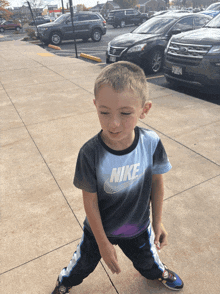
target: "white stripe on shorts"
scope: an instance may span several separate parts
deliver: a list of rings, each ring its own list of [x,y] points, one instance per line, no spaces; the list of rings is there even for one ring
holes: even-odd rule
[[[62,283],[63,276],[64,277],[69,277],[72,270],[74,268],[81,256],[81,252],[80,248],[82,243],[83,243],[84,239],[84,231],[83,234],[79,244],[77,245],[77,249],[74,253],[71,260],[70,261],[69,266],[68,264],[67,268],[64,268],[61,272],[59,276],[59,282]]]
[[[148,231],[149,240],[150,244],[150,250],[153,256],[155,262],[158,266],[158,267],[162,272],[166,269],[165,268],[163,264],[160,260],[159,256],[157,252],[156,247],[154,243],[155,237],[151,224],[152,223],[150,223],[147,229]]]

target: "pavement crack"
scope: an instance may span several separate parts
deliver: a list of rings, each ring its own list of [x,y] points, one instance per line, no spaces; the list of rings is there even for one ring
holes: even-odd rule
[[[179,195],[194,188],[207,182],[220,176],[220,174],[217,175],[212,177],[199,183],[192,186],[186,189],[171,196],[163,200],[166,201]]]
[[[169,136],[160,131],[153,127],[140,120],[138,121],[149,127],[153,130],[157,131],[156,132],[161,134],[167,138],[173,141],[189,150],[198,155],[202,157],[208,161],[216,165],[216,166],[220,166],[220,164],[217,163],[208,158],[194,150],[180,142],[173,138],[172,138]]]

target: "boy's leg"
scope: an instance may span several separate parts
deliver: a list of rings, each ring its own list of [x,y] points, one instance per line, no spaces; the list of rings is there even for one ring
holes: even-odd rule
[[[121,239],[118,244],[127,257],[132,261],[134,266],[145,278],[153,280],[161,277],[165,269],[164,264],[160,261],[154,242],[154,234],[150,224],[146,230],[142,234],[135,238],[131,239],[125,239],[127,240]]]
[[[89,234],[85,229],[83,233],[82,237],[77,249],[74,253],[70,262],[68,266],[62,270],[58,278],[58,283],[56,288],[64,288],[69,289],[74,286],[79,285],[83,280],[85,278],[92,272],[93,272],[101,258],[97,244],[94,237]],[[58,292],[59,290],[54,291],[53,293],[69,293],[67,292]]]
[[[156,248],[154,244],[154,240],[155,238],[154,233],[150,224],[143,234],[142,234],[136,238],[123,240],[118,241],[118,244],[128,258],[132,261],[134,266],[145,278],[153,280],[157,279],[163,283],[167,287],[172,290],[181,290],[184,284],[177,274],[171,271],[160,261]]]

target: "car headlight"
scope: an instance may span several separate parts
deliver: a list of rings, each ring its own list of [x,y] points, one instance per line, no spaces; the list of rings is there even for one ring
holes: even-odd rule
[[[220,54],[220,46],[213,46],[208,53],[215,54]]]
[[[136,45],[130,48],[127,52],[129,53],[141,51],[147,46],[146,42],[145,44],[142,44]]]

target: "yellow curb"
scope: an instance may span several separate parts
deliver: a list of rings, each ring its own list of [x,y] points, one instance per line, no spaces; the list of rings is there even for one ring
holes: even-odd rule
[[[81,52],[80,57],[82,57],[93,60],[98,62],[102,62],[102,60],[100,58],[86,54],[82,53]]]
[[[158,76],[146,78],[147,80],[154,79],[162,77],[164,77],[164,75],[159,75],[161,76]]]
[[[53,57],[55,55],[48,53],[36,53],[39,55],[45,57]]]
[[[57,46],[49,44],[48,47],[58,50],[61,50],[61,48]]]

